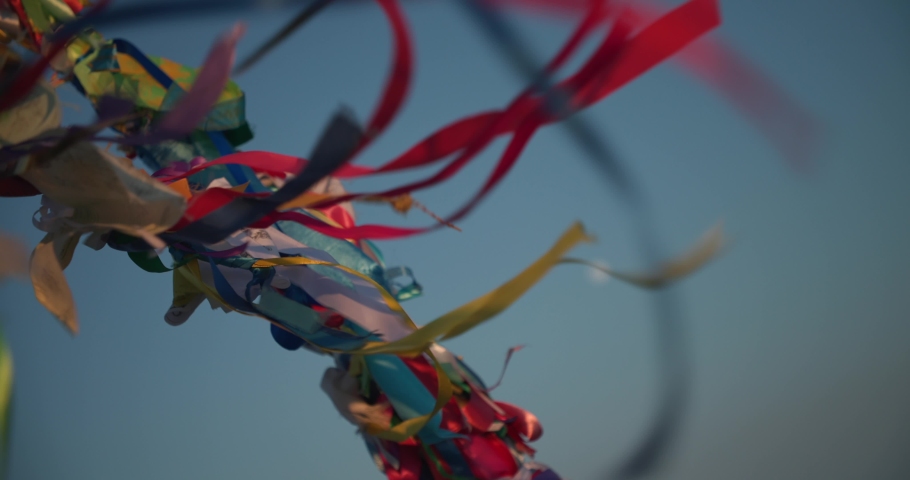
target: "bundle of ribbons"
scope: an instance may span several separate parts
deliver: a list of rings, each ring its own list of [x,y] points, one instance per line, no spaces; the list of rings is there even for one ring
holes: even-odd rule
[[[591,240],[580,224],[571,225],[545,254],[501,287],[419,327],[399,304],[420,294],[421,287],[406,267],[387,267],[373,240],[392,240],[444,228],[468,214],[510,171],[536,130],[563,119],[546,108],[546,99],[532,88],[518,93],[505,107],[462,118],[436,130],[402,154],[378,167],[357,166],[353,159],[388,127],[404,102],[412,82],[413,52],[407,21],[397,0],[377,0],[391,28],[394,48],[386,86],[365,127],[344,110],[331,119],[308,159],[262,151],[238,151],[253,135],[245,118],[245,94],[230,78],[242,26],[235,27],[217,40],[201,68],[191,68],[147,54],[125,39],[106,39],[91,22],[108,5],[80,0],[4,0],[0,2],[0,66],[3,70],[0,106],[0,196],[42,195],[34,225],[47,233],[32,254],[29,270],[37,299],[73,333],[78,331],[77,312],[63,273],[79,243],[126,252],[141,269],[173,276],[174,297],[164,319],[172,325],[182,325],[201,303],[266,320],[276,343],[289,350],[304,349],[333,357],[336,366],[326,371],[321,385],[343,417],[355,424],[376,464],[389,479],[558,479],[556,472],[533,460],[535,452],[529,445],[543,433],[536,416],[512,404],[494,400],[482,378],[437,342],[457,336],[498,315],[559,263],[579,263],[564,257],[576,244]],[[735,99],[757,95],[790,105],[765,83],[753,82],[746,88],[717,73],[731,65],[717,42],[693,43],[721,23],[716,0],[690,0],[667,12],[606,1],[515,0],[490,2],[512,7],[555,9],[580,18],[573,34],[545,69],[558,74],[586,40],[601,35],[591,55],[555,87],[568,96],[573,112],[591,106],[687,47],[682,63]],[[409,195],[450,179],[501,135],[510,140],[491,173],[463,207],[423,229],[357,224],[353,202],[386,202],[402,212],[415,204]],[[611,272],[615,277],[648,288],[658,288],[697,269],[716,253],[723,240],[715,229],[687,253],[646,274]],[[440,165],[428,178],[378,192],[346,192],[342,180]],[[68,84],[84,95],[97,111],[96,123],[64,127],[56,90]],[[116,154],[100,146],[117,143]],[[133,161],[142,161],[148,171],[134,167]],[[751,115],[761,125],[768,120]]]

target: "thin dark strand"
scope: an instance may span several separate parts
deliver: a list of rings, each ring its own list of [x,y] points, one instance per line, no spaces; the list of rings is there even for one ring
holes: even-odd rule
[[[284,27],[239,64],[234,71],[235,75],[244,73],[268,54],[272,50],[288,38],[308,21],[330,4],[334,0],[315,0],[305,7],[303,11],[294,18]]]

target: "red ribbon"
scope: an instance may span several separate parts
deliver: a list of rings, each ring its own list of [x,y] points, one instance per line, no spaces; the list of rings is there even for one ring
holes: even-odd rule
[[[382,192],[348,194],[315,204],[314,208],[324,208],[367,196],[395,196],[430,187],[449,179],[457,173],[498,136],[511,133],[512,138],[496,166],[480,190],[461,208],[444,220],[451,223],[463,218],[506,176],[535,132],[542,126],[559,120],[546,111],[543,99],[529,90],[519,95],[504,111],[485,112],[460,120],[438,131],[396,159],[374,170],[344,171],[347,177],[384,173],[427,165],[460,151],[460,155],[431,177]],[[698,38],[719,25],[720,17],[716,0],[691,0],[660,18],[633,37],[627,38],[634,27],[632,11],[627,10],[620,14],[617,22],[595,52],[576,73],[557,86],[570,94],[573,107],[580,110],[596,103],[671,56]],[[281,220],[294,221],[331,237],[347,239],[392,239],[415,235],[439,228],[439,224],[424,228],[406,228],[372,225],[338,228],[298,212],[274,212],[253,226],[262,228]],[[557,68],[568,59],[599,22],[606,21],[607,15],[602,4],[593,2],[589,14],[580,23],[575,32],[549,65],[551,69]],[[212,188],[213,193],[204,192],[199,201],[191,202],[186,215],[197,219],[233,198],[235,194]],[[408,55],[395,55],[398,59]]]
[[[719,25],[720,20],[716,0],[691,0],[662,17],[633,37],[627,38],[633,27],[630,15],[622,15],[596,51],[581,68],[558,87],[572,95],[571,104],[579,110],[597,102],[677,52],[702,35]],[[546,112],[543,99],[526,90],[504,111],[476,115],[446,127],[436,134],[449,140],[448,149],[440,149],[432,136],[401,157],[377,169],[374,174],[428,164],[458,150],[463,152],[432,177],[383,192],[350,194],[316,204],[313,208],[322,208],[367,196],[396,196],[435,185],[453,176],[499,135],[511,133],[512,139],[496,166],[478,193],[455,213],[444,220],[451,223],[467,215],[508,173],[537,129],[544,125],[558,120]],[[279,220],[292,220],[334,238],[357,239],[363,238],[384,239],[400,238],[427,232],[440,227],[436,225],[425,228],[402,228],[377,225],[366,225],[348,228],[337,228],[297,212],[276,212],[256,224],[260,228]],[[592,30],[591,24],[606,17],[595,12],[584,19],[551,65],[559,66]],[[410,152],[424,152],[423,156],[407,157]],[[461,142],[450,142],[455,136]]]

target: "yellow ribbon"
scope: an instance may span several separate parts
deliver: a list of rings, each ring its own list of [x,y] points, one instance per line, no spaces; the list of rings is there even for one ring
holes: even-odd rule
[[[498,288],[430,322],[404,338],[390,342],[376,342],[349,353],[356,354],[379,354],[416,355],[425,350],[436,341],[452,338],[466,332],[500,313],[525,293],[535,284],[553,267],[559,263],[566,252],[582,241],[591,241],[580,223],[576,223],[567,230],[552,248],[534,263],[515,277]],[[292,257],[281,260],[293,260]]]
[[[8,459],[6,455],[9,451],[9,446],[8,444],[10,424],[9,424],[14,382],[14,367],[12,355],[10,350],[4,339],[0,337],[0,375],[0,466],[6,468]]]
[[[680,278],[690,275],[703,266],[712,259],[723,249],[727,242],[723,233],[722,225],[718,224],[703,235],[701,239],[687,252],[674,258],[660,266],[656,271],[643,273],[632,273],[616,271],[608,267],[585,260],[574,258],[565,258],[560,262],[585,265],[605,273],[617,279],[643,288],[654,289],[659,289]]]

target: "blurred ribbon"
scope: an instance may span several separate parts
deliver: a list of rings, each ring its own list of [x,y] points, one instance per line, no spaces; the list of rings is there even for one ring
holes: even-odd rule
[[[12,417],[13,389],[14,385],[14,366],[11,351],[1,331],[0,334],[0,477],[6,477],[8,466],[8,462],[10,447],[10,436]]]
[[[11,351],[0,329],[0,478],[6,477],[8,467],[10,431],[12,416],[14,369]],[[19,240],[4,233],[0,232],[0,283],[10,278],[25,276],[28,272],[27,255],[27,249]]]

